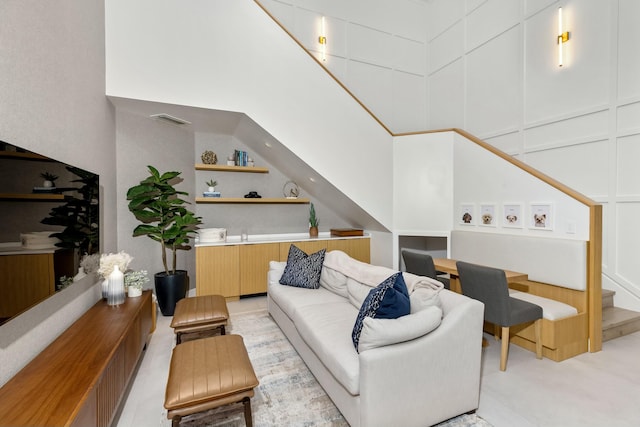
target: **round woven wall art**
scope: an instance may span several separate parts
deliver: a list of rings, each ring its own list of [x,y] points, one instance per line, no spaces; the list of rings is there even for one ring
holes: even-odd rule
[[[203,163],[206,164],[216,164],[217,162],[217,155],[212,151],[204,151],[201,157]]]

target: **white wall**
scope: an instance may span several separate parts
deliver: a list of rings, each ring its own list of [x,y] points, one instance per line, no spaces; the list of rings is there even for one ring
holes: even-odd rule
[[[113,110],[104,95],[104,6],[102,2],[83,2],[68,0],[53,2],[34,0],[9,0],[0,2],[0,49],[2,57],[0,61],[0,139],[99,174],[101,189],[101,246],[104,251],[116,250],[116,175]],[[86,281],[68,288],[3,326],[0,335],[0,386],[26,364],[99,299],[99,291],[92,283]]]
[[[305,162],[320,176],[330,176],[335,186],[364,210],[386,227],[391,227],[392,207],[379,197],[380,193],[390,194],[392,190],[392,171],[388,166],[392,156],[391,136],[344,91],[312,58],[307,55],[251,0],[192,0],[187,9],[181,1],[172,0],[160,3],[150,0],[144,0],[133,3],[123,0],[107,1],[107,95],[212,109],[243,112]],[[367,169],[353,173],[355,163],[368,165]]]
[[[447,0],[376,2],[333,2],[290,0],[267,0],[260,2],[308,48],[317,54],[317,34],[320,16],[326,16],[329,57],[326,66],[394,132],[460,126],[604,205],[603,285],[620,291],[615,304],[640,309],[640,299],[622,296],[640,296],[640,268],[635,261],[640,233],[640,223],[634,220],[640,211],[640,188],[634,160],[640,135],[640,59],[636,53],[640,38],[637,22],[639,4],[632,0],[599,1]],[[155,96],[160,82],[168,102],[189,98],[187,103],[244,111],[303,158],[308,158],[309,146],[304,147],[301,129],[289,123],[302,123],[300,114],[284,104],[281,111],[291,119],[284,127],[268,121],[268,114],[249,100],[248,92],[210,83],[204,90],[186,94],[184,81],[161,82],[154,70],[185,78],[180,68],[189,55],[202,58],[189,68],[189,81],[234,81],[245,77],[258,83],[269,80],[273,90],[246,85],[256,97],[277,99],[283,79],[303,96],[316,98],[321,91],[300,90],[305,83],[285,76],[282,69],[273,68],[273,74],[256,73],[257,65],[285,63],[295,76],[317,72],[272,51],[268,44],[286,42],[258,16],[252,16],[251,30],[233,23],[229,13],[220,14],[227,22],[206,11],[218,6],[231,7],[220,2],[192,3],[195,8],[203,7],[198,20],[172,9],[171,1],[159,9],[158,4],[109,2],[107,10],[124,30],[121,37],[107,37],[108,52],[114,52],[113,69],[130,71],[140,79],[122,79],[114,74],[107,87],[144,99]],[[389,217],[365,190],[364,180],[351,183],[345,172],[350,168],[317,161],[313,169],[347,183],[343,191],[387,225]],[[566,26],[573,36],[565,46],[565,66],[557,68],[556,13],[560,4],[564,9]],[[253,38],[251,54],[233,56],[237,49],[219,50],[213,30],[232,35],[229,39]],[[190,31],[167,31],[177,22],[188,22],[208,28],[200,37],[212,43],[193,42]],[[337,133],[322,133],[306,139],[313,146],[336,140]],[[371,140],[370,135],[350,135],[335,146],[370,147],[346,142]],[[313,111],[320,124],[332,122],[321,110]],[[152,23],[140,19],[151,6],[154,10]],[[212,62],[238,65],[233,71],[226,67],[216,67]],[[233,8],[248,6],[249,1],[238,1]],[[171,14],[171,26],[164,17]],[[144,34],[155,34],[144,41]]]
[[[495,0],[467,2],[460,0],[430,0],[428,4],[431,17],[428,36],[429,64],[428,85],[430,98],[429,123],[430,128],[460,127],[511,154],[602,204],[604,213],[603,286],[617,291],[615,305],[640,310],[640,267],[636,260],[640,247],[640,223],[634,219],[640,212],[640,177],[635,160],[640,153],[637,147],[640,140],[640,57],[637,53],[640,37],[638,22],[640,4],[633,0],[600,1],[596,0],[538,1]],[[557,67],[557,45],[555,39],[558,5],[563,7],[566,27],[571,33],[571,40],[565,44],[565,66]]]
[[[434,133],[394,137],[394,233],[402,235],[446,235],[452,228],[453,220],[454,174],[453,133]]]
[[[311,52],[320,60],[321,56],[318,40],[321,30],[321,17],[325,16],[326,59],[322,64],[334,75],[388,127],[398,132],[426,129],[427,108],[426,75],[426,3],[412,0],[379,1],[359,0],[329,2],[318,0],[258,0],[261,4]]]
[[[459,135],[454,134],[454,166],[453,229],[469,231],[520,235],[588,241],[590,237],[589,222],[590,212],[588,207],[512,164]],[[511,224],[506,221],[504,211],[505,205],[520,205],[521,222]],[[545,227],[538,227],[533,222],[533,205],[547,205],[542,211],[546,218]],[[474,205],[475,216],[472,223],[466,225],[462,220],[462,205]],[[488,208],[484,210],[493,216],[491,224],[484,224],[481,217],[483,205]]]
[[[640,135],[640,61],[638,54],[640,5],[634,0],[599,1],[595,0],[542,1],[508,0],[441,0],[377,2],[333,2],[290,0],[263,0],[262,4],[308,49],[317,54],[317,23],[321,15],[327,16],[328,58],[325,66],[357,96],[395,133],[438,128],[460,127],[526,162],[602,204],[604,209],[603,286],[618,291],[615,304],[640,310],[640,267],[635,259],[640,239],[640,223],[634,220],[640,212],[640,181],[635,163]],[[397,49],[400,55],[409,55],[417,64],[424,60],[412,52],[412,43],[425,43],[426,61],[424,71],[412,67],[412,76],[400,90],[389,83],[395,70],[385,48],[392,45],[398,23],[407,28]],[[558,6],[563,6],[566,26],[572,38],[565,46],[565,65],[558,68],[556,36]],[[403,98],[404,93],[412,94],[410,102],[395,103],[390,100]],[[414,113],[419,110],[427,111],[427,125]],[[425,106],[419,97],[426,87]],[[391,13],[385,8],[392,4],[397,9]],[[353,29],[360,26],[366,27],[366,32]]]

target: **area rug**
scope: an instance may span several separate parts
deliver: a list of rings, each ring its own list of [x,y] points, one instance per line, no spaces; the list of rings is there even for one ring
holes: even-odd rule
[[[260,384],[255,390],[255,396],[251,399],[254,427],[289,426],[303,427],[322,426],[348,427],[348,424],[313,376],[295,350],[265,310],[255,312],[231,315],[229,333],[242,335],[249,355]],[[242,404],[230,405],[187,417],[182,420],[181,426],[223,426],[228,427],[245,426],[244,414]],[[492,427],[489,423],[477,416],[466,414],[437,425],[439,427]],[[171,426],[164,412],[163,417],[163,426]]]

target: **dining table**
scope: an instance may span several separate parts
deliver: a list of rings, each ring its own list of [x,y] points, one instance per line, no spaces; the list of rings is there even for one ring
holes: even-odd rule
[[[435,258],[433,259],[436,270],[450,274],[450,289],[455,292],[462,293],[459,278],[459,276],[456,264],[457,260],[448,258]],[[528,274],[524,273],[507,270],[504,270],[508,283],[519,282],[528,280]]]

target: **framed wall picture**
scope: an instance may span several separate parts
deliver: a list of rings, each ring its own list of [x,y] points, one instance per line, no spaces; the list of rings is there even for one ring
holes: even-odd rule
[[[516,203],[507,203],[503,205],[502,222],[503,227],[516,228],[523,228],[523,217],[522,204]]]
[[[475,205],[470,203],[464,203],[460,205],[459,220],[460,225],[475,225]]]
[[[529,220],[529,224],[530,228],[540,230],[553,230],[553,220],[552,203],[532,203],[530,206]]]
[[[497,223],[496,208],[496,204],[481,204],[480,206],[479,225],[486,226],[496,227]]]

